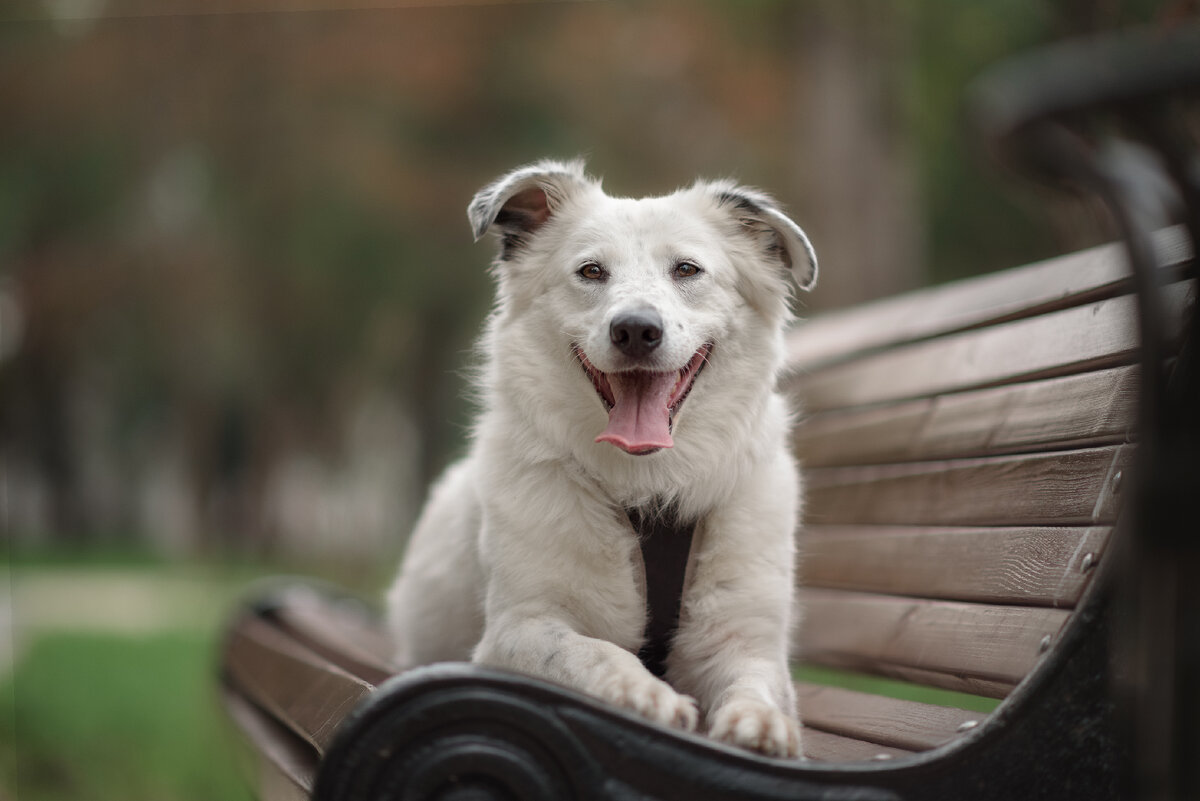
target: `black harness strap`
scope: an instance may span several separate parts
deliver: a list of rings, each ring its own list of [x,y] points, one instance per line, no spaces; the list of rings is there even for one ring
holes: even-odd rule
[[[644,643],[638,654],[640,660],[653,675],[660,677],[665,675],[667,658],[673,637],[678,627],[685,574],[693,539],[695,523],[681,523],[672,510],[655,510],[645,513],[638,509],[629,509],[625,511],[639,538],[645,572],[648,617],[644,635]]]

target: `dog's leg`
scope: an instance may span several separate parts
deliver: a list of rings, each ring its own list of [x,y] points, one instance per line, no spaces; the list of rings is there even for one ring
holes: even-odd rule
[[[683,601],[679,628],[668,662],[667,678],[677,687],[696,696],[705,711],[711,737],[773,756],[798,757],[801,751],[795,696],[788,666],[788,643],[793,605],[794,529],[798,504],[795,468],[789,457],[783,455],[744,478],[731,499],[704,519],[692,576]]]
[[[475,487],[476,462],[467,459],[451,467],[432,490],[407,546],[400,572],[387,595],[386,616],[395,649],[394,662],[398,668],[405,669],[438,661],[466,661],[480,638],[483,626],[483,577],[477,554],[482,512]]]
[[[634,653],[640,645],[646,615],[644,593],[639,581],[640,552],[628,519],[553,468],[532,468],[505,477],[505,491],[488,496],[481,547],[487,572],[486,629],[473,657],[475,662],[522,672],[588,693],[661,724],[693,730],[699,717],[694,699],[683,696],[645,669]]]
[[[475,656],[475,662],[517,671],[579,690],[619,707],[636,713],[656,723],[690,731],[695,729],[698,717],[697,704],[692,698],[679,694],[667,684],[649,673],[634,654],[608,641],[581,634],[576,628],[577,623],[553,616],[509,618],[489,626]]]

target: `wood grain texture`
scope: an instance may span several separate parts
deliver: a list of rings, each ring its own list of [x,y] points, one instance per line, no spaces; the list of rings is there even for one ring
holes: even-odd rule
[[[240,622],[230,635],[225,651],[225,667],[228,680],[249,700],[267,710],[292,731],[323,754],[343,718],[375,687],[310,651],[277,629],[257,618],[246,618]]]
[[[910,755],[911,751],[864,741],[815,729],[807,729],[802,732],[802,751],[808,759],[824,762],[866,762],[895,759]]]
[[[238,694],[225,689],[222,693],[222,701],[230,716],[246,736],[256,747],[260,763],[260,783],[270,787],[260,787],[262,797],[272,799],[308,799],[315,779],[317,756],[314,750]]]
[[[798,325],[788,340],[789,364],[796,373],[804,373],[858,354],[963,330],[1081,305],[1130,292],[1126,255],[1119,244],[1109,244],[1010,270],[924,289],[826,314]],[[1156,238],[1160,259],[1172,276],[1191,256],[1189,241],[1181,227],[1160,231]]]
[[[1107,545],[1111,527],[940,528],[892,526],[813,526],[801,531],[798,582],[803,587],[839,589],[934,599],[1074,608]]]
[[[389,660],[390,645],[380,623],[365,617],[360,611],[338,606],[323,599],[315,593],[294,592],[272,614],[277,625],[300,643],[353,675],[377,686],[397,672]]]
[[[796,687],[800,715],[806,730],[815,729],[850,738],[913,751],[928,750],[955,738],[964,724],[981,721],[987,716],[983,713],[880,696],[840,688],[797,682]]]
[[[1135,416],[1139,370],[1132,365],[1076,375],[902,402],[886,406],[812,415],[801,420],[794,433],[795,452],[805,466],[869,464],[1005,454],[1115,444],[1129,441]]]
[[[798,595],[802,622],[796,650],[804,661],[888,675],[900,675],[888,667],[919,671],[925,682],[960,690],[964,676],[996,684],[987,695],[999,689],[1002,695],[1025,676],[1049,646],[1055,642],[1070,613],[1058,609],[944,602],[835,590],[805,588]],[[937,675],[955,680],[951,685],[937,679]],[[979,686],[967,691],[979,692]]]
[[[805,471],[808,505],[805,516],[810,525],[853,524],[935,526],[1025,526],[1102,525],[1114,522],[1119,487],[1112,478],[1128,464],[1130,445],[1036,454],[875,466],[818,468]]]
[[[872,671],[875,675],[919,685],[955,691],[995,699],[1005,699],[1015,686],[1011,682],[985,678],[969,674],[956,674],[890,663],[876,663]]]
[[[799,407],[811,412],[882,404],[974,389],[1121,366],[1133,362],[1137,349],[1136,306],[1133,296],[1122,296],[1082,306],[900,347],[825,368],[798,374],[787,383],[788,391],[799,400]],[[1169,335],[1177,337],[1182,313],[1194,287],[1187,281],[1171,285],[1163,295]]]

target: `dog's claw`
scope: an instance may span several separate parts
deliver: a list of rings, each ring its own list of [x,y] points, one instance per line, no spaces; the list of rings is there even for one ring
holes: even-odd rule
[[[709,734],[715,739],[770,756],[782,758],[799,758],[801,753],[800,740],[800,727],[796,720],[782,712],[773,705],[761,701],[742,698],[729,701],[720,707],[712,716]]]
[[[636,713],[656,723],[690,732],[697,728],[699,716],[697,702],[691,697],[678,693],[664,682],[649,676],[624,676],[618,675],[611,678],[594,693],[607,702]]]

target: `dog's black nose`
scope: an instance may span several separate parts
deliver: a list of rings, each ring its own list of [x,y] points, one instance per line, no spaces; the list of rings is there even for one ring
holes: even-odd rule
[[[661,317],[655,310],[643,309],[624,313],[614,318],[610,325],[610,340],[624,354],[633,358],[641,358],[646,356],[659,346],[663,337],[663,325]]]

